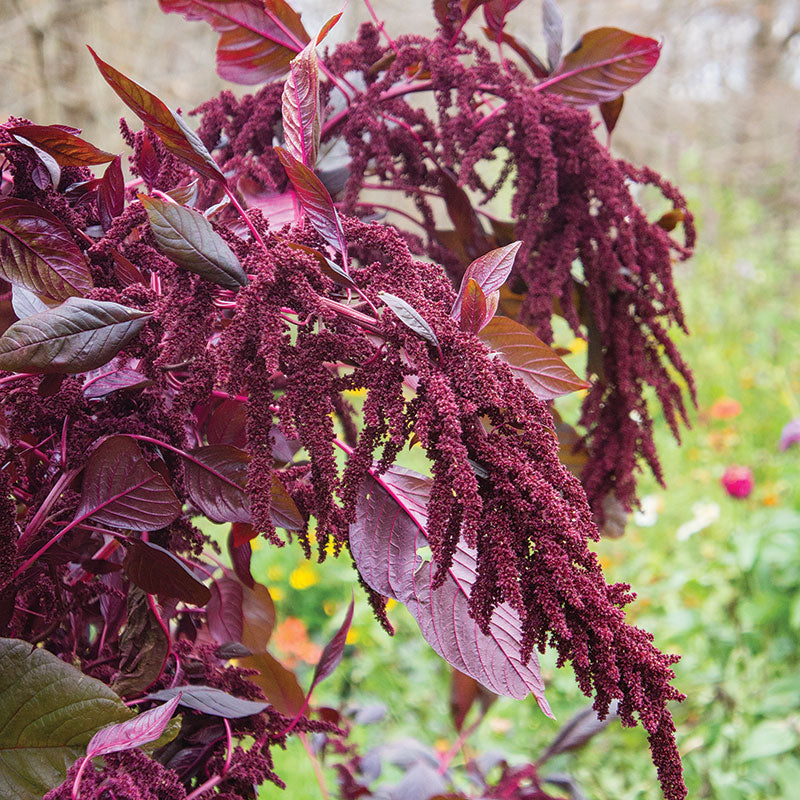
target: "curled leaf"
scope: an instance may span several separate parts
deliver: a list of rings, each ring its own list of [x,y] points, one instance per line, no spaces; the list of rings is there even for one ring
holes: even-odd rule
[[[320,140],[320,108],[319,85],[316,43],[311,42],[290,62],[290,73],[285,83],[282,98],[282,116],[286,151],[312,170],[316,162]]]
[[[262,701],[253,701],[239,698],[214,687],[201,685],[184,685],[161,690],[148,695],[148,699],[155,700],[166,700],[209,715],[232,719],[241,718],[259,713],[265,710],[269,704]]]
[[[435,333],[428,323],[411,305],[401,298],[387,292],[380,292],[379,297],[400,320],[403,324],[415,333],[437,347],[439,346],[438,340]]]
[[[203,607],[211,598],[211,591],[196,578],[189,568],[176,556],[167,550],[151,542],[137,541],[128,549],[123,565],[125,573],[132,582],[148,593],[177,599]]]
[[[114,155],[99,149],[85,140],[61,127],[52,125],[48,126],[31,124],[12,126],[7,131],[13,135],[22,137],[33,145],[47,153],[61,166],[89,166],[108,162],[114,160]]]

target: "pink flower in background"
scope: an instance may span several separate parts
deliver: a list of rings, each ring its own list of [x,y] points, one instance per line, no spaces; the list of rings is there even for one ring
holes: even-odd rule
[[[749,467],[733,465],[728,467],[721,478],[721,482],[726,491],[733,497],[741,499],[749,496],[754,487],[754,479],[752,471]]]
[[[800,442],[800,418],[795,418],[784,426],[779,442],[779,448],[782,452],[794,444]]]

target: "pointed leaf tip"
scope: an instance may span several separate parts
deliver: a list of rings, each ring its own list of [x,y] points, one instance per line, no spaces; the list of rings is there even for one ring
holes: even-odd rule
[[[352,621],[354,610],[354,595],[351,599],[344,621],[336,633],[325,647],[316,666],[312,683],[312,688],[333,673],[341,661],[347,637]]]

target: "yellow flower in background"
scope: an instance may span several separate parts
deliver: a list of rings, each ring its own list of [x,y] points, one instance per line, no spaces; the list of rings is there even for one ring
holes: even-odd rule
[[[268,567],[267,572],[267,576],[270,582],[275,582],[281,580],[284,576],[284,570],[282,566],[272,564]]]
[[[584,353],[587,349],[588,345],[586,340],[580,337],[575,337],[572,341],[569,346],[569,350],[574,354],[579,354]]]
[[[289,582],[290,586],[294,589],[300,591],[304,590],[318,583],[319,578],[315,570],[308,562],[304,562],[290,573]]]
[[[274,602],[279,602],[283,600],[285,596],[283,591],[280,587],[273,586],[269,590],[271,596]]]
[[[347,634],[346,640],[346,644],[350,645],[354,644],[359,641],[360,637],[359,631],[351,627]]]

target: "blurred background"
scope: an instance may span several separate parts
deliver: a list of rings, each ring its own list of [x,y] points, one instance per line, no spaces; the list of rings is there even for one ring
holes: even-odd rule
[[[726,800],[797,797],[800,779],[800,443],[779,449],[782,428],[800,415],[800,183],[800,4],[795,0],[699,0],[679,3],[666,0],[561,1],[568,44],[589,28],[610,25],[664,39],[663,55],[654,72],[628,94],[611,150],[633,162],[650,164],[684,189],[699,220],[700,240],[695,258],[677,273],[693,337],[678,342],[697,375],[699,407],[679,449],[660,420],[658,433],[668,490],[642,476],[642,506],[621,538],[596,545],[610,579],[630,581],[640,596],[629,612],[635,622],[653,632],[660,648],[681,654],[676,683],[689,697],[675,712],[691,798]],[[0,120],[12,114],[41,123],[63,123],[82,128],[87,139],[110,151],[121,149],[115,130],[122,106],[94,69],[84,43],[175,107],[189,110],[225,86],[213,70],[216,36],[207,25],[160,13],[156,0],[0,0]],[[401,641],[391,641],[374,622],[360,598],[346,659],[334,677],[320,688],[318,701],[385,708],[371,727],[355,732],[362,742],[412,735],[430,747],[447,750],[456,738],[448,712],[449,672],[425,644],[402,606],[390,610]],[[254,574],[273,591],[281,621],[274,640],[275,650],[307,676],[322,644],[338,626],[349,598],[352,573],[346,560],[306,563],[297,548],[261,548],[254,555]],[[587,798],[657,799],[659,794],[643,731],[611,725],[580,752],[552,760],[553,770],[572,774]],[[472,740],[475,751],[502,750],[511,762],[535,759],[559,728],[529,703],[497,702]],[[320,793],[305,755],[296,746],[278,756],[277,770],[289,784],[289,793],[266,787],[260,797],[318,798]],[[375,0],[376,9],[392,34],[427,31],[432,17],[424,0]],[[585,705],[571,675],[543,659],[551,703],[561,723]],[[510,31],[541,53],[540,3],[528,0],[510,15]],[[339,8],[329,0],[295,0],[310,32]],[[359,0],[353,0],[331,38],[348,39],[367,15]],[[582,341],[561,342],[582,360]],[[328,786],[335,797],[335,773],[327,771]]]

